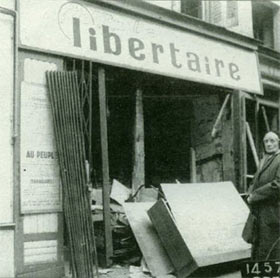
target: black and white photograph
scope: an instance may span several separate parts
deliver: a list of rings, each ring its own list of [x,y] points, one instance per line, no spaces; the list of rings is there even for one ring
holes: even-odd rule
[[[0,219],[0,278],[246,278],[279,278],[280,274],[280,0],[0,0]]]

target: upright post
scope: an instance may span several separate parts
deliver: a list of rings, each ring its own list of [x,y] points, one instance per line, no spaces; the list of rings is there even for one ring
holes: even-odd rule
[[[190,150],[190,177],[191,177],[190,179],[191,183],[195,183],[197,182],[196,173],[196,156],[195,151],[193,147],[191,147]]]
[[[98,84],[99,98],[100,120],[100,129],[101,143],[102,161],[103,189],[102,187],[103,205],[103,213],[105,236],[105,260],[106,266],[110,266],[112,263],[111,256],[112,258],[113,252],[112,235],[110,217],[110,191],[109,168],[108,149],[107,126],[107,118],[106,97],[105,76],[105,72],[104,68],[98,68]]]
[[[246,155],[247,151],[246,138],[246,128],[245,124],[246,118],[246,114],[245,101],[244,96],[241,91],[234,91],[233,94],[233,125],[234,143],[233,141],[234,147],[234,157],[236,180],[238,187],[237,189],[241,192],[246,191],[246,186],[247,182],[246,178],[247,170],[247,162]]]
[[[136,191],[137,193],[138,188],[145,183],[145,167],[144,140],[144,127],[143,104],[143,94],[142,90],[138,89],[137,88],[136,95],[136,102],[135,119],[134,142],[134,159],[133,164],[132,187],[132,192],[134,195]],[[136,195],[136,200],[138,199]]]

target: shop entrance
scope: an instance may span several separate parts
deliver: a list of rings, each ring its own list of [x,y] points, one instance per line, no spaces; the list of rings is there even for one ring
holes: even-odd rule
[[[94,189],[101,190],[104,185],[104,161],[100,158],[105,154],[101,147],[105,140],[108,145],[106,149],[110,189],[115,180],[131,191],[131,197],[137,200],[137,188],[159,188],[160,183],[177,183],[222,181],[224,177],[223,172],[233,173],[231,167],[223,168],[222,163],[227,160],[230,161],[224,165],[231,165],[231,159],[232,139],[231,132],[222,132],[220,126],[215,138],[211,137],[211,132],[220,109],[226,96],[225,90],[207,85],[124,69],[95,64],[79,60],[67,60],[66,69],[78,71],[79,78],[79,86],[83,105],[86,149],[89,168],[89,178]],[[103,118],[106,118],[106,139],[102,138],[102,129],[100,123],[100,95],[99,70],[101,66],[105,73],[104,85],[105,89],[105,106],[103,102]],[[227,123],[231,130],[231,119],[230,106],[228,104],[223,115],[223,122]],[[105,249],[97,231],[97,248]],[[222,149],[222,141],[227,141],[228,151]],[[112,258],[119,259],[123,255],[114,253]],[[114,239],[114,226],[113,229],[113,246],[117,248]],[[101,232],[100,237],[104,236]]]
[[[217,181],[223,179],[221,160],[223,149],[221,148],[222,140],[230,141],[229,148],[231,150],[232,140],[230,134],[226,140],[223,132],[218,133],[215,138],[211,138],[211,131],[227,92],[220,88],[177,79],[108,66],[105,70],[107,132],[108,136],[108,159],[110,182],[115,179],[129,188],[133,187],[136,179],[137,186],[144,185],[148,188],[150,185],[157,186],[161,183],[188,182],[194,181],[191,176],[196,172],[192,170],[193,162],[197,162],[197,172],[201,177],[198,181]],[[67,63],[67,70],[77,70],[80,74],[82,95],[88,94],[84,101],[86,147],[91,170],[90,174],[94,187],[101,187],[102,182],[100,125],[98,101],[98,91],[97,64],[87,65],[88,61],[72,60]],[[228,105],[222,121],[231,125],[230,105]],[[191,154],[191,149],[196,149],[196,159]],[[135,178],[135,171],[141,172],[139,176]],[[88,86],[84,90],[83,86]]]
[[[144,157],[142,171],[144,172],[141,176],[146,187],[152,185],[158,187],[160,183],[190,182],[190,158],[191,136],[192,102],[193,97],[191,91],[180,81],[158,76],[139,73],[126,70],[114,69],[109,69],[107,72],[107,82],[108,110],[107,114],[108,120],[109,156],[110,170],[110,178],[117,179],[125,185],[131,188],[133,181],[133,169],[137,163],[135,157]],[[140,103],[136,101],[136,94],[137,90],[141,90],[142,95]],[[135,148],[136,142],[140,143],[141,148]],[[142,119],[143,123],[139,123],[139,118]],[[139,108],[141,112],[139,116]]]

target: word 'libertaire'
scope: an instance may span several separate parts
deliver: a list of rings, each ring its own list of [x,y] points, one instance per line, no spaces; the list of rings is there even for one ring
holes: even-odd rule
[[[182,50],[177,48],[175,44],[171,42],[167,48],[160,44],[156,43],[151,43],[148,47],[141,39],[134,37],[128,38],[126,46],[118,34],[110,31],[108,25],[102,25],[102,33],[104,53],[118,56],[122,54],[124,45],[128,48],[129,55],[134,59],[138,61],[143,61],[147,59],[146,53],[150,50],[152,55],[152,62],[155,64],[160,64],[161,59],[163,59],[162,54],[168,54],[172,66],[177,69],[186,68],[191,71],[199,73],[203,72],[209,75],[214,75],[218,77],[229,75],[231,79],[238,81],[241,79],[239,74],[239,68],[237,64],[231,62],[226,64],[223,60],[216,58],[210,61],[210,60],[207,56],[201,57],[196,52],[185,52],[185,60],[179,59],[179,56],[182,55]],[[73,16],[73,43],[74,47],[82,48],[80,19]],[[88,28],[89,44],[89,49],[93,51],[97,51],[97,40],[99,35],[93,27]]]

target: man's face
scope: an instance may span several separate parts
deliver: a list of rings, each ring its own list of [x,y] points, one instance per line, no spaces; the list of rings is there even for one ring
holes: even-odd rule
[[[268,154],[272,154],[279,150],[279,140],[278,136],[274,133],[272,132],[270,132],[266,134],[263,141],[264,142],[265,150]]]

